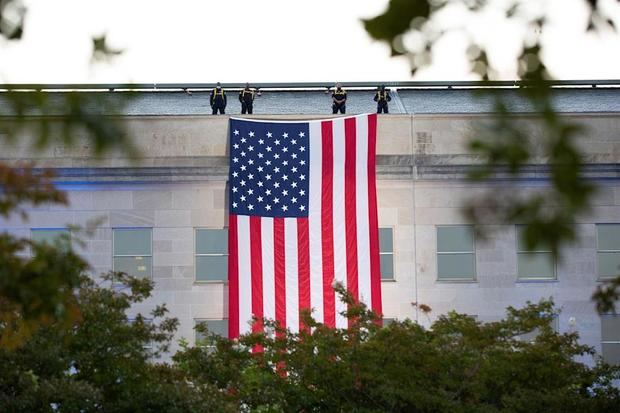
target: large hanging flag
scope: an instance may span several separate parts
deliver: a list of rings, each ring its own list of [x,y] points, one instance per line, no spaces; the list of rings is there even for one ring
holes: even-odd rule
[[[375,169],[377,115],[372,114],[322,120],[284,122],[230,118],[229,264],[229,337],[235,338],[244,333],[261,330],[260,322],[252,325],[252,317],[274,319],[296,333],[301,327],[300,310],[311,308],[314,319],[332,327],[347,327],[347,320],[341,313],[347,309],[335,294],[333,287],[336,282],[343,284],[353,296],[380,314],[382,313]]]

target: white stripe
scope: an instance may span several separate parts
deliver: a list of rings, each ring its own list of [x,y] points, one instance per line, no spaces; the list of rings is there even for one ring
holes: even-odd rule
[[[322,256],[322,233],[321,218],[322,154],[321,122],[311,122],[309,125],[309,148],[310,152],[309,165],[309,214],[308,218],[309,236],[310,289],[311,293],[311,307],[313,311],[312,315],[317,322],[324,322],[323,299],[323,279]]]
[[[333,202],[333,224],[334,258],[334,281],[341,283],[346,289],[347,285],[346,225],[345,200],[345,132],[344,119],[340,118],[333,121]],[[336,321],[336,328],[347,328],[347,319],[339,313],[346,311],[346,306],[338,296],[335,297]]]
[[[368,189],[368,116],[361,116],[356,118],[356,210],[358,274],[358,288],[360,301],[370,306],[371,302],[370,261],[369,228]]]
[[[261,219],[261,236],[262,258],[263,284],[263,314],[265,318],[271,320],[275,319],[275,284],[274,261],[274,229],[273,218],[269,217],[265,217]]]
[[[240,336],[251,331],[250,322],[252,318],[251,310],[252,306],[251,281],[250,236],[250,229],[249,216],[241,216],[237,216],[238,242],[238,260],[239,283],[239,330]]]
[[[297,226],[297,218],[284,218],[284,225],[285,249],[286,309],[286,323],[288,328],[295,333],[299,331],[299,314],[298,275],[298,249]]]

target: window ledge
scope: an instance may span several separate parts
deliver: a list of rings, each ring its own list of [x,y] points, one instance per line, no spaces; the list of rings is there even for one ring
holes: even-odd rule
[[[608,277],[602,278],[600,277],[596,279],[596,282],[603,284],[603,283],[607,283],[614,280],[615,278],[620,277],[620,275],[612,277]]]
[[[394,278],[389,278],[389,279],[387,278],[383,279],[382,277],[381,282],[383,282],[392,283],[398,281]]]
[[[210,280],[200,281],[194,280],[193,284],[196,285],[203,285],[222,284],[227,284],[230,282],[227,280]]]
[[[475,279],[436,279],[435,282],[441,284],[477,284],[479,280]]]
[[[546,279],[544,278],[519,278],[515,281],[517,284],[542,283],[559,283],[559,279],[555,278],[551,279],[551,278]]]

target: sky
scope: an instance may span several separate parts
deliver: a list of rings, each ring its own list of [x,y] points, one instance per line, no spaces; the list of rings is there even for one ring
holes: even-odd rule
[[[464,56],[468,35],[493,49],[489,57],[499,68],[499,76],[504,79],[515,79],[517,75],[514,59],[523,38],[533,34],[506,20],[500,12],[492,9],[482,15],[474,15],[456,6],[437,17],[436,27],[451,30],[436,46],[432,65],[412,76],[407,58],[391,58],[387,45],[372,40],[364,30],[360,19],[381,14],[389,0],[174,0],[23,0],[28,10],[24,38],[16,42],[0,41],[0,83],[105,83],[128,82],[150,83],[183,82],[266,82],[456,80],[475,79]],[[620,79],[620,35],[609,30],[594,34],[584,34],[586,19],[584,0],[531,0],[533,12],[546,8],[552,18],[541,35],[547,64],[557,79]],[[92,38],[105,33],[111,47],[125,50],[123,54],[107,63],[91,63]],[[601,0],[615,22],[620,28],[620,1]],[[404,43],[415,47],[416,38],[404,37]],[[492,0],[501,5],[510,0]]]

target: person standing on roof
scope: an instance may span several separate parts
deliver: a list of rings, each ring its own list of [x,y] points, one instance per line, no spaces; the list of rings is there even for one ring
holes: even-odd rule
[[[377,114],[384,113],[389,113],[388,108],[388,102],[391,101],[391,97],[389,91],[385,89],[385,85],[381,85],[375,94],[374,101],[377,102]]]
[[[241,114],[247,114],[245,113],[252,114],[253,112],[253,103],[255,96],[255,90],[251,89],[249,83],[246,83],[245,88],[240,92],[239,96],[239,100],[241,103]]]
[[[227,100],[225,92],[221,86],[220,82],[217,82],[216,87],[211,93],[210,98],[210,103],[212,110],[212,114],[215,115],[219,112],[221,114],[225,114],[225,109],[227,102]]]
[[[332,94],[333,105],[332,106],[333,114],[337,114],[339,112],[344,115],[346,111],[346,106],[347,94],[345,90],[341,87],[340,83],[337,83],[335,91]]]

